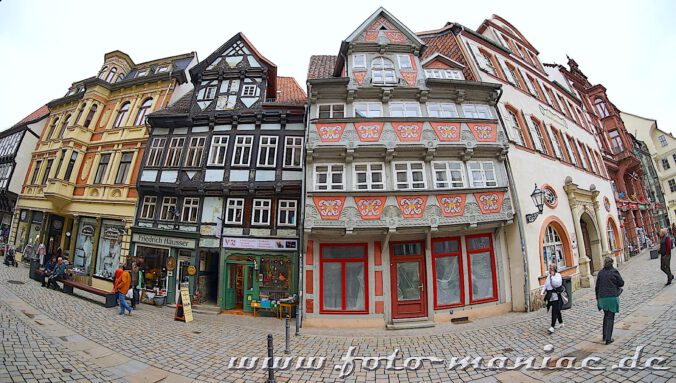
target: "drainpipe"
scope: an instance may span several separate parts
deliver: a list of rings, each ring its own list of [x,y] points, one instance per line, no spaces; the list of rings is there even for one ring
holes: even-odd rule
[[[521,209],[514,182],[512,175],[513,174],[509,158],[507,155],[505,162],[510,190],[510,195],[515,208],[516,222],[518,227],[523,263],[523,270],[525,278],[524,289],[524,300],[527,312],[531,312],[530,293],[530,279],[528,263],[528,258],[525,240],[525,231],[521,217]],[[499,112],[497,105],[503,93],[502,89],[500,89],[496,103],[496,108],[500,123],[504,129],[505,125]],[[511,283],[515,283],[513,279]]]
[[[303,292],[304,270],[304,259],[306,248],[304,241],[304,217],[306,194],[306,174],[307,170],[305,149],[302,156],[303,172],[301,186],[301,194],[299,214],[299,230],[298,269],[298,302],[296,310],[296,334],[299,334],[299,329],[302,328],[303,304],[304,290]],[[308,101],[304,108],[305,108],[305,123],[306,127],[304,137],[305,143],[304,147],[307,149],[309,125],[309,108],[311,89],[311,85],[308,84]]]

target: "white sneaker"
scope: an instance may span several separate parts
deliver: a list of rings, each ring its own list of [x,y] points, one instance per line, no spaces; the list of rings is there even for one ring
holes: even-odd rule
[[[554,327],[551,327],[547,330],[551,333],[554,333],[554,329],[555,331]]]
[[[562,328],[564,327],[564,323],[557,323],[555,326],[556,329]]]

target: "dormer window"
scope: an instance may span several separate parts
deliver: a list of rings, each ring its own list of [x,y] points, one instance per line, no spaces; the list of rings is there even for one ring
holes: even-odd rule
[[[449,79],[460,80],[464,80],[464,76],[460,70],[452,69],[425,69],[425,74],[427,78]]]
[[[145,68],[143,69],[138,71],[136,76],[137,78],[142,77],[144,77],[148,75],[149,73],[149,68]]]
[[[597,109],[601,118],[604,118],[609,116],[609,112],[607,107],[604,101],[600,98],[596,98],[594,102]]]
[[[251,97],[255,96],[256,90],[256,85],[244,85],[243,87],[242,96],[245,97]]]
[[[159,66],[156,72],[157,73],[164,73],[168,71],[169,69],[169,65],[163,65]]]
[[[210,100],[214,99],[216,93],[217,87],[215,86],[210,86],[206,88],[205,89],[203,100]]]
[[[108,67],[106,66],[104,66],[99,73],[98,78],[103,80],[105,75],[105,73]]]
[[[356,54],[354,55],[353,56],[353,68],[358,69],[366,69],[366,55],[364,54]]]
[[[392,61],[386,58],[382,57],[377,57],[372,61],[371,66],[371,75],[373,84],[384,85],[396,84],[397,80],[394,69],[394,65]]]
[[[112,82],[116,73],[117,73],[117,68],[115,67],[113,67],[108,74],[105,81],[108,82]]]

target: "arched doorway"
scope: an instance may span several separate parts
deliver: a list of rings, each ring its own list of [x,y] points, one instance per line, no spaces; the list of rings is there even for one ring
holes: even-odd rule
[[[582,214],[580,221],[580,226],[584,243],[578,246],[585,248],[585,253],[590,260],[590,271],[593,275],[602,268],[602,250],[600,237],[597,226],[591,216],[586,212]]]

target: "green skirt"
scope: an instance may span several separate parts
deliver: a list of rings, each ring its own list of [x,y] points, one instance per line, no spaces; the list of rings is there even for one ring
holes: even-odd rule
[[[619,297],[602,297],[604,298],[599,298],[597,301],[597,306],[599,310],[604,310],[609,311],[615,313],[619,313]]]

